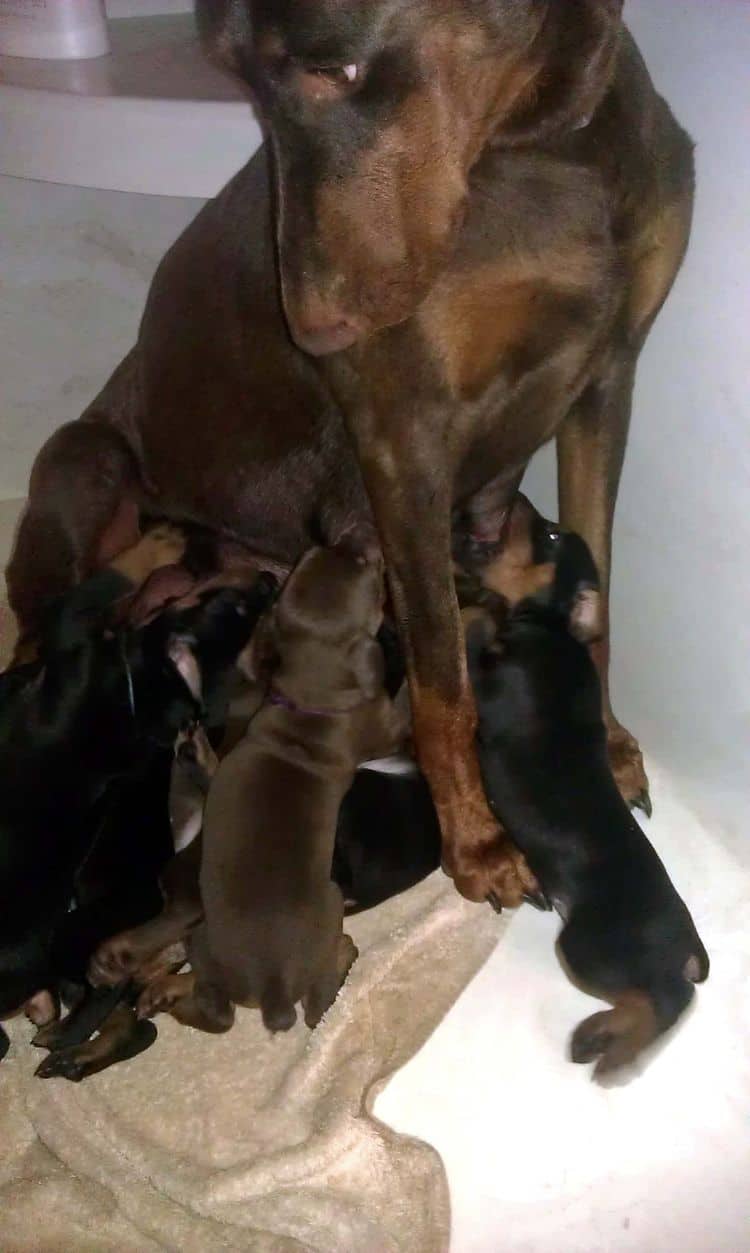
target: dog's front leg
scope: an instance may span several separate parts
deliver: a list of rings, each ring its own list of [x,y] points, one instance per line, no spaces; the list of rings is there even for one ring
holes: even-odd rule
[[[562,425],[557,437],[560,520],[564,528],[576,531],[587,541],[598,566],[602,593],[601,639],[591,647],[602,683],[603,711],[607,727],[610,761],[619,787],[626,800],[650,813],[651,807],[641,751],[636,740],[617,720],[612,711],[609,693],[609,597],[613,519],[629,424],[636,355],[624,350],[615,353],[599,380],[589,386]]]
[[[463,895],[474,902],[488,899],[495,905],[517,906],[525,893],[534,892],[536,885],[522,857],[490,813],[482,787],[474,741],[476,714],[468,677],[461,621],[453,582],[451,554],[451,482],[444,469],[439,452],[424,446],[419,455],[419,433],[411,430],[409,438],[390,445],[382,436],[373,443],[360,437],[360,460],[384,551],[393,605],[405,653],[410,690],[414,737],[419,762],[428,781],[439,816],[443,841],[443,866]]]

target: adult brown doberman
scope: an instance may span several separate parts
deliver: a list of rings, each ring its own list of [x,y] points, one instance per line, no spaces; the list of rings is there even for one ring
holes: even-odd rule
[[[469,499],[482,543],[498,539],[497,523],[533,452],[555,434],[558,442],[561,522],[587,539],[608,589],[612,519],[627,433],[636,357],[681,263],[689,235],[693,188],[692,145],[654,89],[623,20],[617,0],[198,0],[199,17],[208,45],[252,87],[269,127],[273,191],[262,152],[202,212],[164,259],[153,284],[137,345],[80,421],[58,431],[39,455],[9,574],[12,602],[29,632],[45,599],[130,539],[139,505],[208,523],[291,565],[312,542],[365,542],[372,516],[382,545],[408,666],[418,753],[440,813],[446,868],[467,898],[519,901],[524,865],[485,807],[473,746],[475,718],[451,573],[451,515]],[[605,695],[613,760],[625,795],[648,802],[638,745],[614,720]],[[598,653],[606,691],[607,621]]]

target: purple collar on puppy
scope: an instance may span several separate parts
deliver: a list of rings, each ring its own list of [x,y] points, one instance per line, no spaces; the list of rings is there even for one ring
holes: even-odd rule
[[[297,714],[315,717],[335,716],[351,712],[350,710],[322,707],[318,708],[301,706],[274,688],[270,688],[267,699],[269,704]]]

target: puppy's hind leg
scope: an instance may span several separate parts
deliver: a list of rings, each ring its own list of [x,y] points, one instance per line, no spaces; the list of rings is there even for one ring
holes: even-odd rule
[[[166,1006],[174,1018],[181,1023],[211,1034],[220,1034],[229,1031],[234,1021],[234,1008],[219,979],[207,947],[205,928],[201,926],[191,936],[188,951],[192,972],[186,979],[193,979],[192,992],[187,982],[183,983],[181,991],[188,991],[188,995],[174,997],[171,1004]],[[169,991],[174,992],[175,984]]]
[[[686,978],[669,979],[650,993],[638,990],[624,991],[613,1000],[613,1008],[593,1015],[579,1024],[572,1036],[570,1050],[572,1060],[578,1064],[597,1060],[592,1077],[600,1081],[633,1064],[642,1052],[667,1030],[674,1025],[693,999],[695,987]]]
[[[37,1068],[36,1075],[41,1078],[62,1077],[77,1082],[118,1062],[130,1060],[150,1047],[156,1039],[157,1031],[153,1023],[138,1020],[132,1007],[124,1004],[116,1007],[95,1038],[81,1044],[51,1052]]]

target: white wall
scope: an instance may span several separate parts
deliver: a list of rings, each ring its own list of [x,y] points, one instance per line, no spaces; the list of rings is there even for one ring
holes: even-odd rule
[[[0,501],[25,494],[32,458],[54,429],[81,413],[134,342],[150,279],[163,253],[199,209],[201,201],[129,195],[0,177],[0,277]]]
[[[739,848],[743,846],[750,789],[750,389],[750,5],[744,0],[627,0],[626,15],[658,87],[695,140],[698,184],[694,229],[687,261],[641,357],[629,447],[616,522],[613,595],[614,699],[616,711],[654,757],[680,774],[683,796]],[[551,458],[547,450],[526,481],[531,495],[545,505],[554,502]]]

